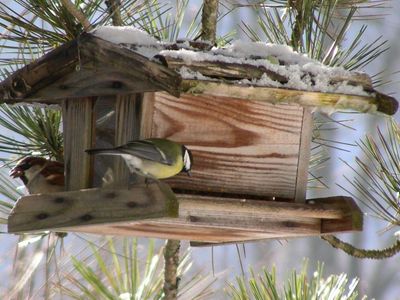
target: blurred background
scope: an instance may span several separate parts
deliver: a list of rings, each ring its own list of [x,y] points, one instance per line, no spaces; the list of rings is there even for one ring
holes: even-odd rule
[[[400,299],[400,255],[384,260],[363,260],[354,258],[334,248],[319,238],[300,238],[280,241],[271,240],[245,244],[245,247],[232,245],[213,247],[191,248],[192,264],[191,273],[214,274],[216,281],[212,286],[216,293],[209,299],[226,299],[223,289],[228,281],[233,280],[251,267],[257,272],[264,268],[276,266],[278,278],[282,280],[288,276],[292,268],[300,269],[305,258],[309,261],[310,271],[315,270],[318,262],[325,262],[324,274],[332,274],[347,273],[350,278],[356,277],[360,279],[359,288],[361,296],[365,294],[371,299],[393,300]],[[399,78],[400,62],[400,1],[387,1],[387,7],[376,11],[369,9],[371,19],[356,21],[351,27],[347,38],[349,44],[364,23],[368,25],[367,34],[363,37],[372,41],[381,36],[383,40],[388,40],[389,49],[363,70],[372,76],[381,72],[384,84],[378,89],[382,92],[400,98]],[[308,189],[307,198],[325,197],[348,194],[337,185],[339,184],[356,193],[353,188],[344,178],[344,174],[351,174],[351,170],[340,158],[353,166],[356,155],[363,159],[363,154],[357,146],[339,144],[345,151],[327,147],[330,158],[322,168],[318,170],[318,175],[325,177],[324,181],[330,188]],[[387,118],[375,115],[350,113],[336,113],[328,117],[339,121],[348,120],[345,124],[352,128],[338,125],[336,130],[323,132],[325,138],[353,145],[368,133],[376,137],[378,125],[385,132]],[[362,248],[384,248],[394,242],[394,230],[385,230],[387,224],[372,217],[364,218],[364,231],[360,233],[339,235],[342,239]],[[13,269],[15,254],[14,250],[19,237],[6,234],[0,234],[0,294],[5,294],[13,279],[10,275]],[[256,16],[252,9],[244,7],[235,11],[220,21],[218,28],[218,35],[223,35],[235,29],[238,38],[247,39],[240,26],[242,19],[249,25],[257,29]],[[63,241],[64,252],[60,254],[60,263],[67,267],[69,263],[69,253],[83,257],[91,254],[84,241],[90,240],[99,245],[103,243],[101,237],[70,234]],[[188,24],[200,7],[200,1],[189,1],[188,11],[183,24]],[[139,239],[139,245],[147,245],[147,239]],[[188,242],[183,242],[183,248],[189,247]],[[45,268],[46,264],[42,261],[39,268]],[[399,112],[394,118],[399,122]],[[7,4],[14,1],[1,0]],[[382,16],[375,19],[374,14]],[[164,241],[157,241],[159,246]],[[39,247],[32,244],[32,248]],[[42,281],[38,279],[38,286]],[[1,231],[5,231],[4,225]]]

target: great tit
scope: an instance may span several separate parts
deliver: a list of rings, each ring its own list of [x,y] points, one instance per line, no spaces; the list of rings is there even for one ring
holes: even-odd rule
[[[124,159],[131,173],[136,173],[147,178],[156,179],[162,179],[174,176],[182,171],[186,172],[190,177],[190,172],[193,160],[191,152],[185,146],[166,139],[154,138],[131,141],[123,145],[106,149],[89,149],[85,151],[90,154],[101,155],[115,155],[120,156]]]

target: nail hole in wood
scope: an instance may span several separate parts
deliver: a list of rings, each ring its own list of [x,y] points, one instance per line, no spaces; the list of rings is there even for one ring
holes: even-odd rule
[[[109,192],[104,195],[105,197],[105,198],[109,199],[114,198],[116,197],[116,193],[114,192]]]
[[[197,222],[198,221],[198,217],[192,216],[188,216],[188,220],[191,222]]]
[[[117,89],[121,89],[122,87],[122,83],[119,81],[116,81],[112,82],[112,88]]]
[[[89,221],[93,219],[93,215],[92,217],[90,214],[86,214],[80,217],[82,218],[79,218],[83,221]]]
[[[298,226],[293,222],[289,221],[285,221],[284,224],[286,227],[293,228],[294,228]]]
[[[36,216],[37,218],[37,219],[41,220],[46,219],[49,215],[46,213],[41,213]]]
[[[54,202],[59,204],[63,203],[65,199],[62,197],[56,197],[54,200]]]

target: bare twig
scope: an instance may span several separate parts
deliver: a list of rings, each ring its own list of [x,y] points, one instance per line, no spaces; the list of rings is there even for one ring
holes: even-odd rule
[[[360,258],[377,259],[383,259],[391,257],[395,255],[400,252],[400,240],[398,240],[390,247],[384,249],[378,250],[369,250],[357,248],[350,244],[342,241],[334,236],[330,235],[326,235],[321,237],[335,248],[340,249],[350,255],[354,257]]]
[[[179,263],[179,256],[180,240],[168,240],[164,250],[164,258],[165,262],[164,273],[164,285],[163,289],[164,293],[164,300],[175,300],[177,299],[179,279],[177,276],[177,270]]]
[[[83,13],[69,0],[61,0],[61,2],[71,15],[72,15],[81,23],[83,27],[86,32],[90,31],[92,28],[92,27],[89,21]]]
[[[219,0],[204,0],[203,4],[202,17],[202,32],[201,36],[203,41],[209,41],[213,44],[215,43],[216,37],[216,26],[217,22],[218,4]]]
[[[123,21],[122,21],[120,8],[121,4],[121,1],[119,0],[106,0],[105,3],[108,9],[110,15],[112,19],[112,24],[115,26],[121,26],[123,25]]]

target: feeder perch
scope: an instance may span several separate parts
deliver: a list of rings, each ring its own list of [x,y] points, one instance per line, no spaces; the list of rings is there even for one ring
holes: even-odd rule
[[[8,220],[9,233],[37,232],[46,230],[83,232],[112,235],[140,236],[188,240],[201,243],[218,243],[239,242],[271,238],[285,238],[328,234],[362,229],[362,213],[351,198],[341,196],[319,199],[305,200],[312,129],[312,109],[319,108],[339,109],[344,108],[365,112],[376,111],[393,115],[397,109],[397,101],[374,90],[368,76],[358,73],[350,73],[330,78],[330,85],[358,86],[365,92],[361,95],[288,88],[289,79],[276,70],[286,62],[277,59],[273,67],[255,61],[271,59],[250,56],[246,61],[235,62],[227,51],[222,49],[218,52],[188,43],[158,44],[147,46],[151,57],[140,55],[146,47],[136,44],[118,45],[90,34],[84,34],[77,39],[63,45],[14,73],[0,84],[0,99],[6,103],[31,103],[60,104],[63,113],[64,155],[66,182],[66,192],[23,196],[18,200]],[[128,189],[126,184],[130,175],[123,163],[117,159],[109,161],[105,165],[112,168],[114,184],[105,188],[98,184],[101,164],[85,153],[85,149],[114,144],[119,145],[133,139],[150,137],[167,138],[186,145],[192,152],[195,159],[191,178],[181,174],[165,181],[174,191],[179,205],[166,197],[158,184],[138,184]],[[186,51],[205,57],[203,60],[189,60],[179,54]],[[267,78],[273,85],[254,84],[254,80]],[[306,74],[308,82],[313,82],[315,74]],[[113,120],[105,126],[102,119]],[[220,59],[221,55],[230,59]]]

